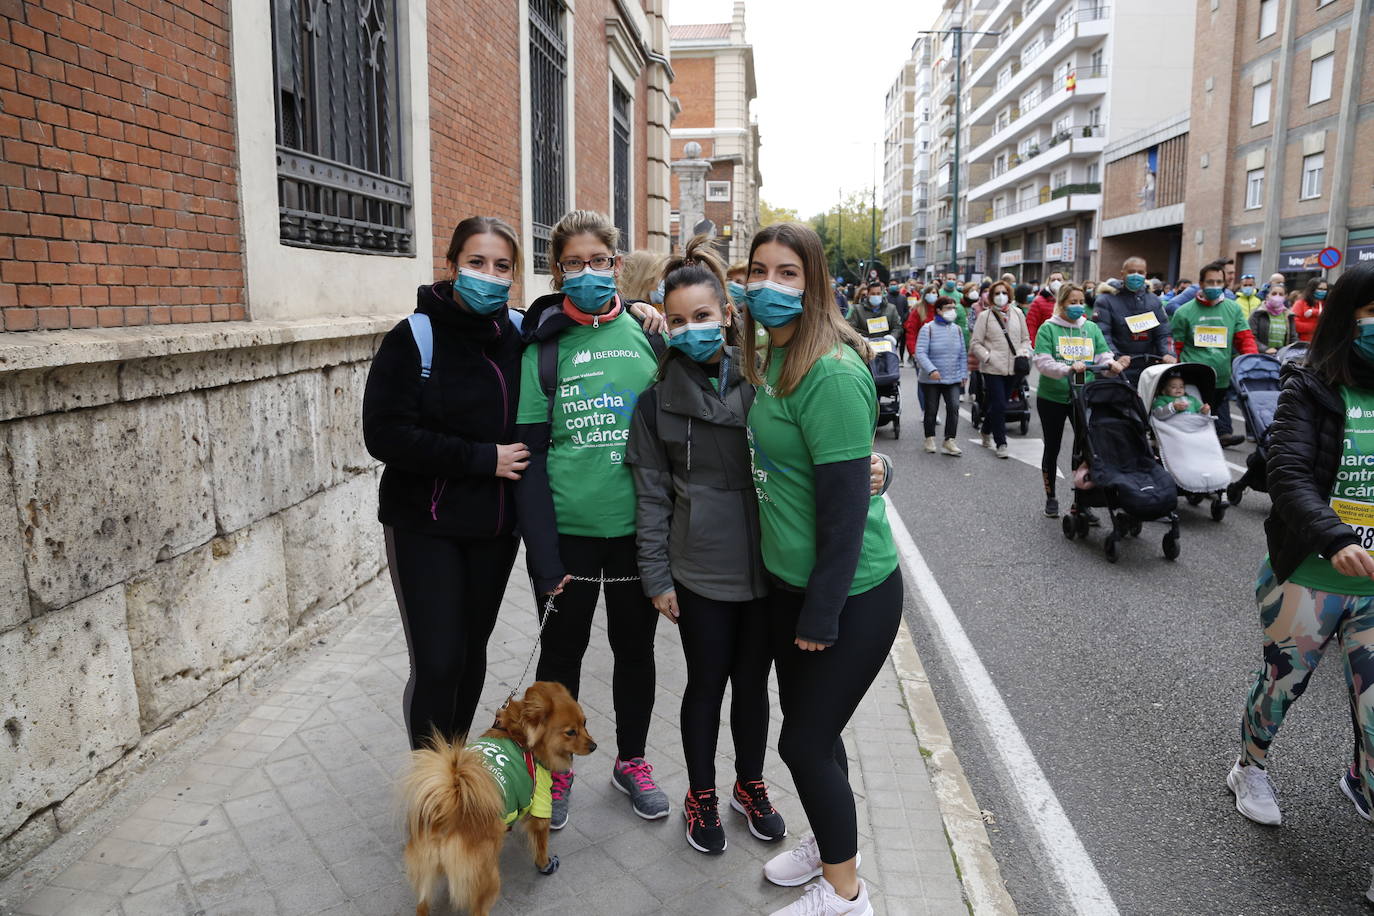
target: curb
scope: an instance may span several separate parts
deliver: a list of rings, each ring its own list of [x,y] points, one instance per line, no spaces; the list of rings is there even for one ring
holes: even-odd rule
[[[951,851],[967,902],[974,916],[1015,916],[1017,909],[1003,881],[978,804],[953,746],[952,740],[904,618],[889,654],[940,809]]]

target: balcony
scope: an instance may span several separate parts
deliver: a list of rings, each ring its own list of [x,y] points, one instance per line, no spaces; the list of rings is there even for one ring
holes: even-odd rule
[[[1018,93],[1022,87],[1033,78],[1045,75],[1046,65],[1061,58],[1064,53],[1075,48],[1097,42],[1107,34],[1109,7],[1103,6],[1079,10],[1057,27],[1047,44],[1037,39],[1030,45],[1034,53],[1027,55],[1024,51],[1013,61],[1014,75],[993,91],[981,105],[974,109],[969,119],[972,124],[991,121],[995,111]],[[970,79],[970,85],[994,85],[997,75],[1010,59],[1009,54],[992,55]]]
[[[1105,130],[1099,125],[1074,126],[1051,137],[1045,145],[1032,147],[1024,153],[1010,154],[1000,172],[995,162],[985,181],[971,187],[967,198],[972,202],[986,198],[1005,188],[1016,185],[1035,174],[1049,171],[1057,165],[1069,159],[1087,156],[1099,156],[1106,147]]]
[[[952,232],[953,226],[953,217],[944,217],[936,221],[936,229],[937,233],[947,233]]]
[[[1029,200],[1012,202],[1000,208],[987,207],[981,214],[970,213],[968,235],[969,240],[998,235],[1029,225],[1051,220],[1067,214],[1085,212],[1095,213],[1100,209],[1102,200],[1101,193],[1080,193],[1072,191],[1056,198],[1051,192],[1050,198],[1042,203],[1038,197]],[[1077,187],[1093,187],[1092,184]]]
[[[1075,74],[1075,88],[1071,91],[1053,86],[1032,93],[1028,99],[1030,106],[1012,110],[1012,117],[1000,123],[989,138],[970,152],[969,161],[977,161],[995,153],[1001,147],[1012,144],[1019,133],[1053,122],[1055,115],[1075,101],[1105,95],[1108,90],[1106,66],[1079,68]]]
[[[937,185],[936,192],[936,198],[941,200],[951,198],[952,196],[952,182],[944,182]]]

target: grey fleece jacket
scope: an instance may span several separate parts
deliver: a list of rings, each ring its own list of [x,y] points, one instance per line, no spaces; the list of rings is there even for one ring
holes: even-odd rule
[[[738,603],[767,595],[768,585],[761,557],[758,514],[745,422],[755,392],[739,371],[742,353],[727,347],[729,365],[724,394],[700,365],[678,354],[666,359],[661,380],[642,393],[636,405],[625,460],[631,465],[637,491],[636,534],[639,568],[646,595],[653,597],[675,589],[674,580],[708,599]]]

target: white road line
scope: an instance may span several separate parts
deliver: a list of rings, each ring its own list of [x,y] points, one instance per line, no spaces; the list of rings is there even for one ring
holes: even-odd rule
[[[1089,916],[1119,916],[1117,909],[1106,886],[1063,809],[991,677],[889,497],[885,496],[889,523],[904,564],[922,600],[923,609],[943,643],[969,696],[969,709],[981,719],[1001,764],[1002,775],[1024,808],[1028,828],[1036,835],[1043,856],[1050,864],[1073,913]]]

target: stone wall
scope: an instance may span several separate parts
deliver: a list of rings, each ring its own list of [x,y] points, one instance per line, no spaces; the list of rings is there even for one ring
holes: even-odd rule
[[[238,689],[245,674],[305,644],[314,635],[389,592],[381,530],[374,518],[379,467],[363,448],[360,424],[362,394],[371,357],[395,316],[0,335],[0,775],[0,877],[12,870],[104,800],[136,769],[185,737],[207,717],[215,699]]]

